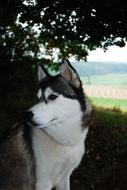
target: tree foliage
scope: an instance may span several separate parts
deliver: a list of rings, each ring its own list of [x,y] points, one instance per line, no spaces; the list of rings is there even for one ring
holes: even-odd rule
[[[114,44],[123,47],[127,38],[127,17],[126,0],[72,0],[74,1],[68,0],[42,0],[16,0],[12,1],[6,0],[2,0],[0,7],[0,32],[1,36],[0,43],[0,56],[5,58],[8,60],[21,60],[25,56],[31,56],[35,58],[42,57],[46,55],[53,56],[55,51],[57,54],[59,59],[69,56],[73,55],[77,57],[78,59],[82,58],[86,58],[89,50],[93,50],[98,47],[102,47],[105,51],[109,46]]]

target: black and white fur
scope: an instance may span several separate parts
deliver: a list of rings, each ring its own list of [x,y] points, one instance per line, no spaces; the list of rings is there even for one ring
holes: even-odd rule
[[[61,65],[60,74],[56,76],[50,76],[41,65],[38,66],[38,71],[39,87],[37,95],[38,99],[37,103],[26,112],[26,121],[23,126],[23,130],[19,129],[21,138],[20,142],[17,141],[18,151],[20,151],[21,159],[25,148],[27,149],[23,161],[25,160],[25,167],[21,161],[23,168],[30,169],[26,176],[28,176],[26,180],[22,181],[19,189],[15,188],[15,190],[51,190],[54,186],[58,190],[70,190],[70,185],[69,180],[70,176],[73,171],[79,164],[85,151],[84,144],[88,131],[88,126],[91,118],[92,108],[90,103],[84,94],[83,91],[81,82],[77,73],[74,69],[70,64],[68,60],[64,59]],[[24,125],[28,129],[27,131],[29,138],[27,139],[25,130]],[[20,149],[21,143],[25,144],[22,151]],[[29,181],[29,176],[32,175],[31,180],[31,184]],[[19,132],[17,130],[16,137],[19,137]],[[13,190],[14,188],[11,187],[5,190]],[[30,155],[28,160],[27,157],[28,155]],[[31,175],[30,171],[34,172]],[[21,176],[24,176],[24,172]],[[17,173],[18,176],[18,170]]]
[[[37,179],[36,186],[37,190],[51,190],[52,187],[56,187],[57,190],[70,190],[69,182],[69,178],[72,172],[79,164],[84,153],[84,141],[86,137],[88,130],[88,124],[91,114],[92,108],[86,97],[84,95],[82,88],[81,82],[78,75],[74,69],[73,69],[68,60],[63,60],[60,71],[60,75],[52,77],[43,70],[41,66],[38,67],[38,76],[40,83],[40,87],[37,94],[39,100],[37,104],[33,106],[30,110],[33,114],[32,120],[37,126],[33,130],[33,150],[35,154],[36,166],[36,175]]]

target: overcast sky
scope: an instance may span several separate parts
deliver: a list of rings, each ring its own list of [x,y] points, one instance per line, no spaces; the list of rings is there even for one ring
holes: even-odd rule
[[[121,48],[117,46],[112,46],[105,52],[101,49],[98,48],[97,50],[90,52],[88,58],[87,56],[87,61],[99,61],[114,62],[126,62],[127,64],[127,44],[125,47]]]

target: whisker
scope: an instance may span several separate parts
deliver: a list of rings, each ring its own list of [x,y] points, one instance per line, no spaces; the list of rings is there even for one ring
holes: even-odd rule
[[[59,118],[55,118],[51,120],[50,119],[50,123],[58,119]]]

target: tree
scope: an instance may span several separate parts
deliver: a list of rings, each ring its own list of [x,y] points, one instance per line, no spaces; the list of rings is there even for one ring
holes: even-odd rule
[[[87,54],[88,50],[92,50],[98,47],[101,47],[105,49],[109,46],[115,44],[121,47],[123,47],[127,38],[127,16],[126,2],[123,0],[103,0],[105,1],[97,0],[63,0],[59,1],[55,0],[48,0],[44,1],[40,0],[37,0],[34,5],[30,4],[24,5],[20,19],[21,22],[28,22],[32,27],[36,23],[40,28],[40,34],[39,39],[41,43],[45,46],[45,48],[51,51],[53,47],[54,48],[59,48],[60,52],[59,56],[61,57],[71,55],[75,55],[79,58],[85,58]]]
[[[14,0],[13,2],[8,0],[4,0],[1,4],[0,9],[1,18],[0,19],[0,28],[1,38],[0,42],[1,56],[5,56],[6,54],[6,59],[11,60],[15,59],[16,60],[21,59],[25,56],[32,56],[37,59],[44,50],[44,56],[47,55],[53,56],[54,50],[58,55],[58,59],[69,56],[74,55],[77,59],[83,58],[85,59],[88,54],[88,50],[93,50],[99,47],[104,48],[105,51],[109,46],[114,44],[123,47],[127,39],[127,17],[126,0],[72,0],[74,1],[68,0],[24,0]]]

